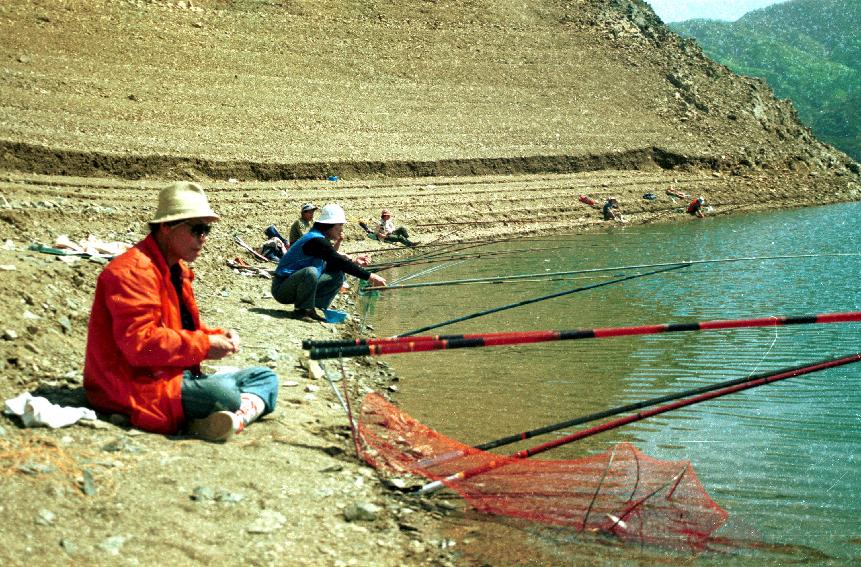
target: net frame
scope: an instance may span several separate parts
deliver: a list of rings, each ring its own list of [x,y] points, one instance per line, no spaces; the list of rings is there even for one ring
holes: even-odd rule
[[[683,549],[702,550],[714,532],[726,522],[728,515],[707,493],[689,461],[668,461],[652,458],[629,443],[620,443],[605,452],[572,460],[540,460],[498,455],[474,448],[447,437],[419,422],[376,393],[369,393],[363,400],[357,429],[361,457],[373,467],[394,475],[410,474],[441,482],[463,497],[472,507],[481,512],[574,528],[579,531],[608,533],[622,539]],[[454,481],[448,479],[455,473],[491,464],[488,471],[473,477]]]

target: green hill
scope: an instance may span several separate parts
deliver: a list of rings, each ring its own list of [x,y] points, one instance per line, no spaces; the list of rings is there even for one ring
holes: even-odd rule
[[[790,99],[795,105],[802,120],[809,125],[817,136],[849,154],[857,160],[861,160],[861,37],[858,31],[861,20],[861,2],[854,0],[793,0],[752,12],[733,23],[705,20],[693,20],[669,25],[672,29],[683,36],[695,38],[707,55],[738,73],[766,79],[777,96]]]

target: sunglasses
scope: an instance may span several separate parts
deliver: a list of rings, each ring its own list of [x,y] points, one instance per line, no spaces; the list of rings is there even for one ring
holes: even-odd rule
[[[189,226],[191,234],[198,238],[209,235],[212,229],[212,225],[204,223],[197,223]]]
[[[202,222],[191,224],[187,221],[183,221],[171,226],[178,226],[184,224],[188,225],[190,231],[192,235],[198,238],[209,235],[212,229],[212,225]]]

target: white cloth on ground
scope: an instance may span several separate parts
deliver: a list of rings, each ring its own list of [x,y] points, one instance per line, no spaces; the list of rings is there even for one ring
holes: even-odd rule
[[[35,397],[26,392],[14,398],[5,401],[4,414],[18,416],[25,427],[47,426],[54,429],[74,424],[82,419],[93,421],[97,420],[97,415],[92,409],[81,407],[70,407],[57,405],[52,403],[44,397]]]

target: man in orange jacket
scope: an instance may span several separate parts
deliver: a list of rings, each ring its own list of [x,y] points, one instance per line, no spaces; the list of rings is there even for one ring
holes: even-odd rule
[[[189,432],[212,441],[225,441],[260,416],[273,411],[277,399],[278,379],[270,369],[261,367],[206,375],[201,373],[200,364],[205,360],[221,360],[239,351],[240,341],[236,331],[207,327],[201,322],[192,287],[193,274],[187,264],[197,258],[218,215],[211,209],[202,188],[196,183],[178,182],[160,191],[157,213],[149,223],[150,234],[128,251],[111,261],[98,278],[89,324],[84,374],[84,387],[90,404],[97,410],[128,415],[136,428],[167,434],[177,433],[187,421]]]

